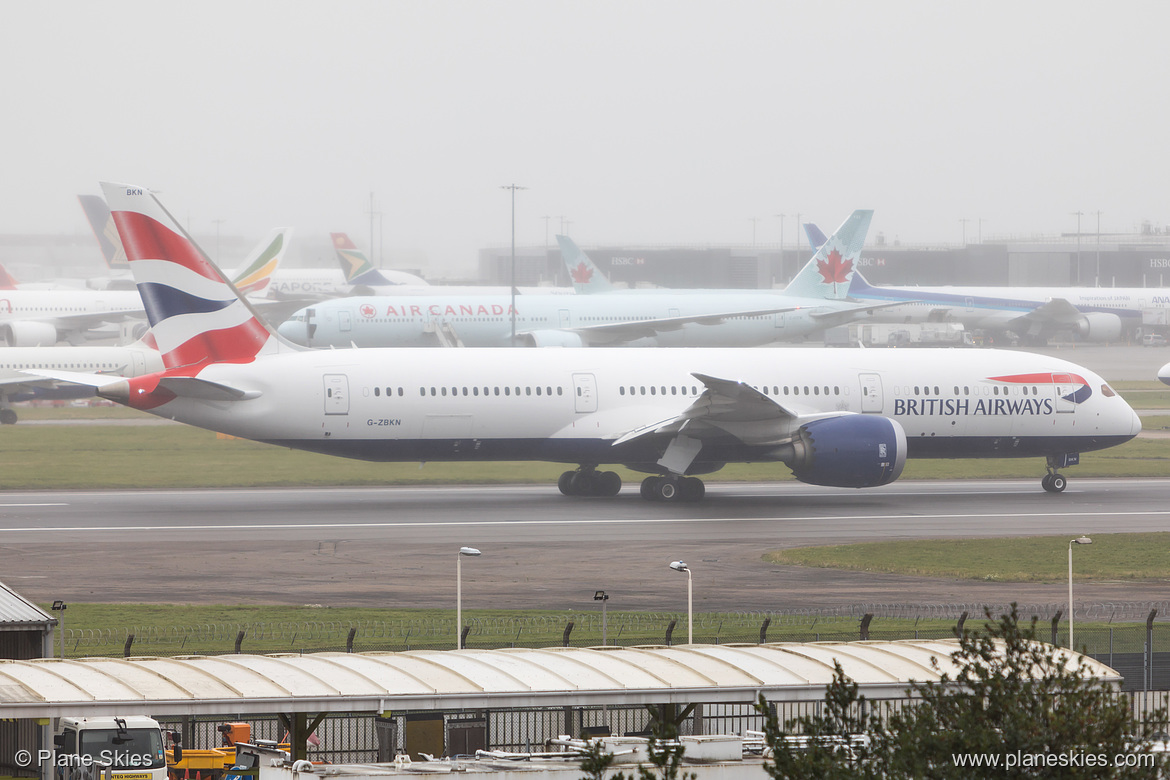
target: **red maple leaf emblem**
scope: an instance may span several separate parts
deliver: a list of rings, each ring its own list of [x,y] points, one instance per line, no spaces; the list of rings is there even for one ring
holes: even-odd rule
[[[848,276],[852,271],[852,261],[848,260],[843,261],[840,253],[835,249],[829,252],[827,261],[817,260],[817,269],[822,276],[826,284],[833,283],[844,283],[848,281]]]
[[[593,274],[592,270],[587,267],[584,262],[579,262],[577,266],[571,270],[571,275],[574,282],[578,284],[585,284],[589,282]]]
[[[363,304],[360,308],[360,312],[363,317],[368,318],[373,318],[376,314],[376,310],[374,306],[370,304]]]

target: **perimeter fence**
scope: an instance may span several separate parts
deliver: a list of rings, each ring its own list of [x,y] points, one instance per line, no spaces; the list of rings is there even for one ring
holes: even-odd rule
[[[195,625],[162,625],[101,629],[65,628],[65,653],[67,657],[216,655],[234,653],[283,653],[448,650],[456,646],[457,632],[453,616],[398,620],[222,623]],[[711,644],[953,638],[958,627],[972,628],[985,622],[985,608],[994,616],[1007,612],[1011,605],[947,604],[874,604],[828,609],[773,612],[698,613],[693,616],[694,642]],[[685,613],[590,613],[549,616],[477,618],[465,613],[464,647],[475,649],[565,646],[632,646],[685,644],[689,621]],[[1075,635],[1076,646],[1124,675],[1124,690],[1170,690],[1170,622],[1158,622],[1158,616],[1170,619],[1170,601],[1077,604]],[[1036,619],[1038,637],[1064,647],[1068,644],[1067,604],[1028,604],[1015,607],[1022,620]]]

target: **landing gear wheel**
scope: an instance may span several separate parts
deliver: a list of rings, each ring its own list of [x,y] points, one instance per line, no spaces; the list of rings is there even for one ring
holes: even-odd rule
[[[1050,492],[1059,493],[1064,491],[1067,486],[1067,480],[1062,474],[1056,473],[1048,476],[1048,486],[1045,488]]]
[[[567,496],[574,495],[572,491],[572,482],[575,472],[569,471],[565,471],[558,479],[558,488],[562,494]]]
[[[705,495],[705,485],[701,479],[695,478],[685,478],[681,481],[682,497],[683,501],[696,502],[702,499]]]
[[[16,412],[10,408],[0,409],[0,424],[9,425],[15,424],[18,419]]]
[[[655,476],[651,476],[645,478],[642,482],[640,488],[640,494],[643,499],[650,500],[656,500],[659,498],[658,493],[658,484],[663,478]]]
[[[596,486],[598,495],[609,497],[616,496],[620,492],[622,484],[620,476],[616,472],[608,471],[600,473]]]
[[[589,496],[595,494],[596,474],[592,471],[579,470],[572,473],[572,477],[570,481],[570,486],[571,494],[577,496]]]
[[[682,492],[679,480],[668,478],[660,478],[659,484],[657,485],[656,498],[663,501],[674,501],[682,498]]]

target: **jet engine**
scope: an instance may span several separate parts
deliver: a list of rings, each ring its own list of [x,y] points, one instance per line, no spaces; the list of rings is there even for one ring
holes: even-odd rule
[[[824,486],[863,488],[884,485],[895,481],[902,473],[906,456],[906,438],[904,430],[896,420],[878,416],[851,414],[811,421],[801,426],[794,441],[778,449],[774,454],[791,468],[794,476],[802,482]]]
[[[555,330],[543,330],[522,334],[523,341],[527,346],[544,347],[583,347],[587,345],[580,335],[574,332]]]
[[[51,324],[43,322],[29,321],[11,321],[0,326],[0,337],[8,347],[52,346],[58,341],[58,333],[56,328]]]
[[[1088,341],[1097,342],[1107,342],[1120,340],[1123,326],[1120,317],[1114,314],[1102,312],[1084,313],[1076,324],[1074,329],[1078,336]]]

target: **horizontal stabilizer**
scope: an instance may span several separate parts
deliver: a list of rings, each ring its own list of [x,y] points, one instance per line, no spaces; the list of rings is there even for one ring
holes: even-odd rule
[[[163,378],[159,381],[158,386],[166,389],[178,396],[203,400],[230,401],[247,400],[259,397],[261,393],[255,390],[243,390],[224,384],[195,377],[187,377],[173,376]]]

